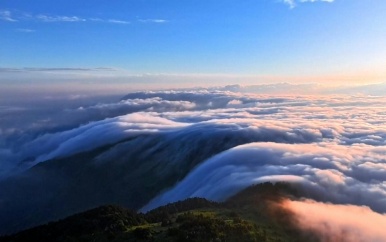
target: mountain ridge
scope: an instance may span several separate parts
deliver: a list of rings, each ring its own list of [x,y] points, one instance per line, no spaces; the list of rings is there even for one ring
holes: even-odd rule
[[[215,202],[202,198],[191,198],[162,206],[150,211],[145,214],[115,205],[106,205],[73,215],[64,219],[19,232],[15,234],[0,238],[0,242],[45,241],[61,241],[65,242],[76,241],[158,241],[224,241],[249,241],[302,241],[303,235],[299,230],[288,222],[291,218],[287,216],[287,220],[278,219],[271,209],[267,209],[270,203],[288,197],[294,197],[295,189],[288,184],[280,183],[273,184],[269,183],[264,183],[249,187],[222,203]],[[285,212],[280,211],[281,218]]]

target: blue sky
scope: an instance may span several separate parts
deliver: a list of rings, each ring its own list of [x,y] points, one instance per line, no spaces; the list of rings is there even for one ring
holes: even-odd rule
[[[64,0],[49,1],[45,0],[27,1],[17,0],[5,0],[0,3],[0,59],[1,81],[36,77],[42,79],[56,76],[57,68],[64,80],[76,77],[97,76],[120,80],[138,75],[217,76],[221,78],[247,77],[251,80],[263,82],[270,81],[317,82],[321,81],[372,82],[385,82],[386,50],[386,1],[382,0],[226,0],[118,0],[111,1],[89,0],[82,1]],[[29,75],[14,74],[21,71]],[[110,68],[109,71],[95,68]]]

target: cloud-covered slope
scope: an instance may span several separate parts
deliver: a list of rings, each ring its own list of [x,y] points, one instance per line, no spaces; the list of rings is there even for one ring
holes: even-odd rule
[[[0,215],[5,218],[0,225],[2,232],[15,230],[61,217],[102,204],[116,203],[138,209],[154,199],[146,208],[192,196],[202,196],[213,199],[222,200],[248,185],[264,181],[292,181],[303,185],[309,197],[323,201],[361,205],[366,205],[379,212],[386,212],[386,149],[386,99],[382,97],[352,96],[276,96],[243,94],[234,92],[198,89],[181,91],[137,92],[129,94],[117,101],[82,105],[64,109],[70,125],[65,126],[58,116],[52,117],[47,114],[51,124],[46,130],[40,121],[38,129],[34,126],[3,128],[0,149],[1,166]]]
[[[386,213],[386,193],[384,189],[384,180],[386,176],[386,170],[378,170],[379,174],[375,176],[364,177],[362,173],[374,171],[370,164],[365,163],[375,157],[384,158],[385,148],[376,148],[365,145],[357,145],[349,147],[332,145],[328,143],[310,144],[289,144],[267,143],[252,143],[238,146],[222,153],[206,161],[194,170],[174,188],[156,198],[142,209],[146,211],[173,201],[181,200],[191,197],[203,197],[217,201],[222,201],[249,185],[269,181],[284,181],[296,183],[302,188],[303,194],[316,199],[336,203],[366,205],[380,212]],[[374,162],[372,166],[378,166]],[[377,164],[382,167],[385,165]]]

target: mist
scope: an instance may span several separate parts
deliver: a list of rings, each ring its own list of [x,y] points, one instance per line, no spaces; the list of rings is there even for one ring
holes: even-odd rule
[[[380,214],[373,211],[368,207],[364,206],[344,205],[339,205],[328,203],[315,202],[311,200],[297,201],[285,200],[282,204],[283,208],[292,212],[295,224],[305,231],[309,231],[317,234],[320,241],[325,242],[339,241],[362,242],[368,241],[379,242],[386,240],[386,233],[384,229],[386,225],[386,214]]]

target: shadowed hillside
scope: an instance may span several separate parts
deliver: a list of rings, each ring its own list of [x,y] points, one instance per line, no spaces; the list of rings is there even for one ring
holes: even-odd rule
[[[250,131],[228,132],[238,128],[231,125],[219,127],[206,125],[208,130],[203,134],[201,125],[192,130],[185,130],[148,135],[138,135],[113,144],[108,145],[67,157],[58,158],[40,163],[19,175],[0,181],[0,196],[2,204],[0,208],[0,215],[7,218],[7,221],[0,220],[0,234],[7,234],[69,216],[82,211],[106,204],[116,204],[136,210],[145,205],[161,191],[174,185],[183,178],[195,167],[209,158],[223,151],[238,145],[251,142],[265,140],[258,132],[254,133]]]
[[[224,203],[218,203],[199,198],[193,198],[163,206],[143,214],[139,213],[117,206],[102,206],[61,220],[20,232],[14,235],[0,238],[0,242],[43,241],[61,241],[65,242],[74,241],[193,241],[304,241],[305,237],[291,223],[291,214],[270,205],[271,201],[278,201],[294,192],[290,185],[278,183],[274,185],[270,182],[250,187],[237,194]],[[311,237],[307,237],[309,242]]]

